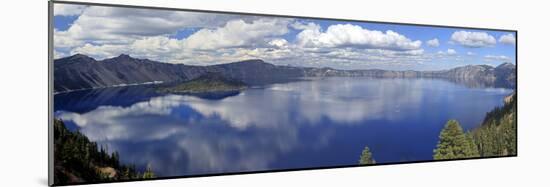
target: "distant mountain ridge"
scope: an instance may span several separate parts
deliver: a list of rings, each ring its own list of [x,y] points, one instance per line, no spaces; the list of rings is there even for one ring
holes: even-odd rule
[[[172,64],[144,59],[134,58],[124,54],[111,58],[98,61],[81,53],[71,56],[54,60],[54,92],[62,92],[76,90],[111,87],[120,85],[143,84],[155,82],[160,83],[176,83],[191,80],[208,73],[218,73],[228,78],[238,80],[250,85],[265,84],[295,80],[305,77],[329,77],[333,76],[354,77],[399,78],[441,78],[459,82],[467,81],[482,81],[481,85],[493,85],[499,87],[515,87],[516,65],[505,63],[495,67],[484,65],[471,65],[440,71],[398,71],[374,69],[360,70],[340,70],[329,68],[295,67],[289,66],[280,66],[268,63],[258,59],[223,64],[204,66],[197,66],[181,64]]]
[[[404,71],[384,70],[378,69],[356,70],[338,70],[330,68],[311,68],[306,72],[306,76],[313,77],[327,77],[331,76],[350,77],[363,77],[386,78],[439,78],[461,83],[474,87],[478,87],[489,86],[511,88],[515,87],[516,81],[516,66],[510,63],[504,63],[496,67],[494,67],[487,65],[470,65],[453,68],[448,70],[432,71],[414,71],[410,70]]]

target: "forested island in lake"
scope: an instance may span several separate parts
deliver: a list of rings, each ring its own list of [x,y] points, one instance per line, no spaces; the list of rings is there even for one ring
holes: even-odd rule
[[[207,73],[196,78],[182,83],[177,83],[174,85],[158,86],[157,90],[162,93],[189,94],[203,93],[220,92],[233,92],[242,90],[247,88],[247,85],[243,81],[229,79],[218,73]]]

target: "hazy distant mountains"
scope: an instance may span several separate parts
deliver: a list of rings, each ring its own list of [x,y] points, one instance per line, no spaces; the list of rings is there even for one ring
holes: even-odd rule
[[[337,76],[352,77],[363,77],[386,78],[440,78],[464,84],[471,87],[498,87],[511,88],[515,87],[516,81],[516,65],[509,63],[504,63],[496,67],[494,67],[487,65],[470,65],[453,68],[449,70],[433,71],[398,71],[374,69],[364,70],[337,70],[329,68],[309,68],[306,72],[306,76],[317,77]]]
[[[208,73],[217,73],[232,79],[239,80],[249,85],[264,84],[294,80],[303,77],[325,77],[336,76],[355,77],[353,76],[384,78],[442,78],[463,83],[474,82],[478,86],[515,87],[516,65],[505,63],[495,67],[484,65],[470,65],[442,71],[396,71],[372,69],[366,70],[340,70],[329,68],[313,68],[278,66],[259,60],[249,60],[225,64],[206,66],[196,66],[164,63],[150,60],[133,58],[123,54],[117,57],[98,61],[85,55],[77,54],[72,56],[54,60],[54,92],[60,92],[83,89],[99,88],[137,84],[146,84],[155,82],[172,83],[191,80]]]

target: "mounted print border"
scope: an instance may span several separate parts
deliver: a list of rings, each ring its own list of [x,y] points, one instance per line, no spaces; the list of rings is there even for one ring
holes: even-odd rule
[[[120,182],[351,167],[509,157],[517,157],[517,31],[513,30],[327,18],[124,5],[62,1],[50,1],[48,6],[49,70],[48,172],[50,185],[55,186]]]

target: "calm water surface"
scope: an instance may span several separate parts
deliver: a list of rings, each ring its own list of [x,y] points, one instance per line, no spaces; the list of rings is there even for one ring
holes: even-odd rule
[[[479,126],[486,112],[503,104],[503,98],[513,90],[498,88],[471,88],[442,80],[426,79],[327,78],[316,80],[271,85],[264,88],[252,88],[239,93],[195,96],[187,95],[159,95],[151,88],[142,86],[84,91],[55,95],[55,116],[64,120],[70,129],[79,130],[92,140],[119,152],[123,163],[134,164],[140,169],[150,164],[157,176],[173,176],[282,169],[352,165],[356,165],[362,150],[368,144],[377,163],[430,160],[440,131],[448,119],[457,119],[466,130]]]

